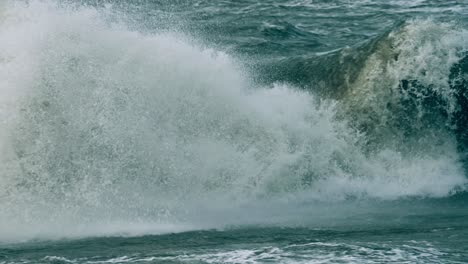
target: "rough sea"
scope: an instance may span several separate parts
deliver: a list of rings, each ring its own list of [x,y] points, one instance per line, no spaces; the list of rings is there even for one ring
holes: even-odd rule
[[[71,263],[366,263],[468,263],[468,0],[59,0],[0,0],[0,264]]]

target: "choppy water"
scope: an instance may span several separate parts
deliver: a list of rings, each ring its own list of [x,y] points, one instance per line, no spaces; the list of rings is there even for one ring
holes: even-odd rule
[[[325,1],[106,1],[2,0],[0,6],[0,263],[464,263],[468,261],[468,158],[468,4],[464,1],[347,1],[343,0]]]

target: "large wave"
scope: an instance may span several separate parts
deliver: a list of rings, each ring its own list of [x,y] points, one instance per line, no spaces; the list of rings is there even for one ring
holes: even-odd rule
[[[467,183],[457,149],[457,138],[449,133],[436,132],[438,141],[431,146],[398,138],[398,144],[368,144],[376,138],[382,142],[392,137],[357,126],[355,116],[378,119],[373,125],[386,132],[385,109],[367,102],[389,99],[380,94],[383,83],[369,82],[372,76],[381,76],[379,70],[388,67],[387,74],[398,71],[410,74],[411,69],[375,64],[362,70],[366,75],[357,77],[356,88],[345,98],[326,99],[286,84],[259,87],[239,62],[221,51],[201,47],[181,33],[146,33],[129,30],[124,23],[111,22],[107,14],[113,10],[87,7],[63,7],[47,1],[8,2],[0,10],[0,202],[0,239],[5,240],[169,231],[222,226],[231,223],[241,224],[249,222],[249,211],[268,210],[280,199],[339,200],[354,198],[394,199],[404,197],[443,197],[463,189]],[[419,57],[408,49],[399,53],[399,57],[418,61]],[[424,41],[425,35],[409,34],[400,41]],[[294,207],[294,202],[276,204],[275,208]],[[220,212],[230,217],[203,214],[209,211]],[[363,111],[362,105],[370,106],[377,114]],[[415,22],[409,28],[426,26]],[[198,225],[209,217],[209,224]]]

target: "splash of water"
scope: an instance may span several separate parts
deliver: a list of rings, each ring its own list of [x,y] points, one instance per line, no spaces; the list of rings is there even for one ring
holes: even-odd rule
[[[374,149],[371,154],[362,148],[363,135],[349,127],[346,120],[336,120],[340,103],[329,100],[318,101],[313,95],[283,84],[272,87],[257,87],[242,69],[242,64],[221,51],[200,48],[189,39],[178,33],[147,34],[128,30],[124,25],[112,23],[103,18],[102,10],[87,7],[73,8],[59,7],[47,1],[31,1],[27,4],[6,2],[0,30],[0,115],[2,122],[0,130],[0,238],[12,239],[171,231],[198,228],[191,219],[203,219],[200,212],[218,208],[245,216],[244,205],[275,203],[275,200],[299,194],[317,200],[342,200],[349,196],[388,199],[410,196],[446,196],[466,183],[453,139],[447,137],[435,153],[414,152],[403,154],[397,149],[387,148]],[[213,226],[227,224],[224,218],[218,222],[212,219]]]

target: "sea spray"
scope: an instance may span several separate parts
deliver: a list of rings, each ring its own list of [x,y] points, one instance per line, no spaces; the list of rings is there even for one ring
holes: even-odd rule
[[[0,238],[7,240],[168,232],[249,223],[248,212],[271,208],[282,210],[272,205],[285,197],[294,201],[295,197],[317,201],[339,201],[360,198],[395,199],[403,197],[444,197],[463,187],[466,181],[453,138],[448,137],[436,152],[426,153],[422,150],[404,154],[390,146],[364,151],[367,135],[349,125],[350,120],[335,117],[344,104],[330,99],[320,100],[310,92],[305,92],[286,84],[259,87],[243,69],[242,63],[221,51],[199,47],[179,33],[148,33],[132,31],[120,23],[111,23],[101,17],[100,9],[85,7],[66,9],[48,1],[30,1],[29,4],[6,2],[7,15],[0,30],[0,90],[2,94],[0,144],[0,178]],[[231,220],[215,214],[218,209],[223,214],[232,216]],[[277,204],[286,207],[295,207],[295,202]],[[267,220],[268,210],[259,217]],[[199,212],[212,212],[205,216]]]

